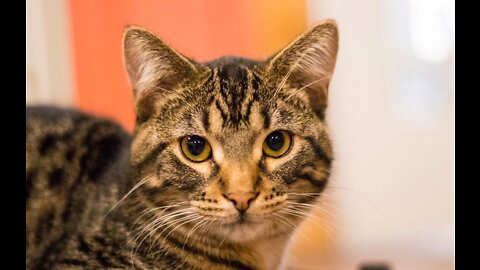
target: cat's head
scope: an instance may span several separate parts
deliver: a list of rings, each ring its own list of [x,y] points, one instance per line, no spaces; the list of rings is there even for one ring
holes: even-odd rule
[[[335,21],[327,20],[309,29],[284,49],[264,61],[227,57],[206,63],[198,63],[182,55],[167,45],[150,31],[137,27],[127,27],[124,38],[124,59],[135,97],[137,121],[132,148],[131,162],[141,185],[138,191],[151,208],[158,207],[158,214],[188,220],[215,235],[235,241],[245,241],[290,230],[293,224],[297,224],[326,185],[332,158],[332,151],[324,120],[329,83],[334,69],[338,45],[338,33]]]

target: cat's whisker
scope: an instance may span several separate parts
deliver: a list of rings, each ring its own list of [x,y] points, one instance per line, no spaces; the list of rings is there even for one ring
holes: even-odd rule
[[[294,216],[301,218],[309,218],[313,221],[320,223],[324,222],[324,220],[320,219],[312,214],[311,212],[305,212],[307,211],[291,208],[286,208],[279,211]]]
[[[298,196],[313,198],[316,198],[320,195],[305,195],[301,194],[303,195],[297,194],[288,194],[289,197]]]
[[[326,205],[323,203],[322,205],[318,204],[308,204],[298,203],[287,201],[289,202],[287,202],[290,207],[296,207],[294,208],[310,211],[317,211],[317,210],[321,211],[325,211],[327,207],[329,208],[333,208],[333,205]],[[336,216],[331,216],[335,218]],[[331,214],[333,215],[333,213],[328,213]]]
[[[287,201],[287,204],[291,205],[295,205],[309,207],[314,207],[319,206],[315,204],[301,203],[296,202],[292,201]]]
[[[226,239],[226,238],[228,234],[225,234],[224,237],[221,242],[218,248],[218,249],[220,252],[220,248]],[[221,222],[220,226],[223,226],[224,224],[224,222]],[[230,231],[229,234],[231,231],[231,227],[229,230]]]
[[[287,218],[283,216],[279,213],[274,213],[272,214],[276,216],[276,220],[279,221],[285,225],[290,229],[286,232],[289,234],[289,239],[292,240],[295,236],[296,235],[294,233],[296,228],[295,224],[291,223],[291,221]],[[311,239],[302,234],[298,234],[302,237],[306,239],[311,242]],[[283,219],[284,221],[281,220]],[[282,219],[279,219],[280,218]],[[287,222],[289,223],[286,223]]]
[[[143,242],[147,237],[151,237],[158,229],[159,228],[166,224],[170,220],[182,215],[187,215],[192,213],[185,211],[185,209],[180,209],[178,210],[173,212],[167,215],[159,217],[149,224],[142,229],[141,231],[134,239],[135,243],[145,232],[146,234],[141,240],[138,244],[136,249],[134,253],[136,253]]]
[[[298,193],[289,192],[285,193],[288,195],[303,196],[318,196],[322,194],[323,196],[323,193]]]
[[[153,218],[155,219],[154,221],[149,223],[140,230],[142,231],[138,234],[141,234],[154,227],[159,223],[170,220],[171,219],[181,215],[188,214],[190,213],[188,212],[186,212],[185,209],[178,209],[180,210],[173,211],[173,212],[163,216],[158,216]],[[136,240],[135,237],[134,240]]]
[[[311,210],[322,209],[323,207],[324,206],[319,204],[321,203],[316,202],[315,204],[301,203],[296,202],[288,200],[287,201],[287,206],[290,207],[294,207],[301,208],[304,210]]]
[[[206,229],[212,224],[213,220],[213,218],[209,217],[205,217],[206,221],[205,223],[201,225],[199,229],[202,227],[204,228],[200,231],[198,231],[196,236],[198,240],[199,239],[203,242],[205,238],[204,235]]]
[[[143,216],[154,211],[161,210],[159,214],[161,214],[168,210],[168,209],[179,206],[188,202],[180,202],[182,203],[177,203],[170,205],[160,207],[156,207],[151,209],[145,209],[142,213],[134,222],[132,226],[132,230],[133,228]],[[153,219],[157,216],[155,215],[149,219]]]
[[[331,195],[326,193],[287,193],[285,194],[289,197],[294,197],[292,198],[299,197],[305,197],[317,199],[317,201],[322,200],[320,199],[325,199],[325,197],[331,197]]]
[[[278,93],[283,87],[286,82],[294,70],[307,53],[307,51],[300,56],[296,62],[292,65],[291,66],[286,74],[283,78],[278,86],[274,92],[272,99],[273,100],[275,99]]]
[[[155,224],[159,219],[160,221],[162,216],[161,216],[164,212],[165,211],[169,209],[165,209],[160,212],[162,213],[156,213],[151,215],[153,216],[144,221],[144,224],[148,223]],[[178,213],[183,211],[174,211],[176,212],[171,212],[174,213]]]
[[[332,207],[337,208],[337,206],[333,204],[331,204],[331,197],[333,195],[326,193],[287,193],[287,195],[292,196],[296,196],[311,197],[316,198],[315,202],[311,204],[307,204],[307,205],[311,205],[313,207],[320,207],[326,205],[329,207]],[[292,200],[293,199],[288,198],[287,197],[287,202],[290,203],[297,203]]]
[[[153,233],[155,233],[163,226],[168,224],[169,225],[167,227],[163,229],[160,233],[158,233],[157,237],[152,241],[151,242],[147,251],[147,254],[149,254],[151,249],[161,235],[169,228],[179,223],[183,223],[181,225],[189,222],[193,220],[198,217],[192,216],[191,215],[189,216],[174,220],[173,222],[169,224],[167,222],[163,223],[162,223],[152,230]],[[166,236],[165,239],[163,240],[166,240]]]
[[[195,221],[199,219],[200,219],[204,218],[200,216],[197,216],[178,225],[169,232],[164,238],[165,241],[169,236],[170,235],[178,228],[190,222]]]
[[[133,192],[137,189],[142,185],[151,179],[151,175],[148,175],[138,183],[125,195],[115,204],[114,205],[103,217],[104,220],[108,215],[112,211],[121,203]]]
[[[188,233],[186,238],[182,247],[182,250],[184,250],[184,248],[190,236],[199,228],[207,223],[210,219],[208,218],[204,218],[194,226],[192,228],[189,233]]]
[[[292,216],[298,217],[304,219],[302,218],[306,218],[306,214],[304,214],[296,213],[290,210],[286,209],[282,210],[279,210],[280,213],[284,213]]]
[[[287,225],[288,228],[295,229],[295,224],[294,224],[289,220],[285,217],[281,215],[278,213],[271,213],[284,221],[281,222],[286,225]]]
[[[366,197],[366,196],[359,192],[351,189],[347,187],[335,186],[327,186],[326,189],[334,189],[343,191],[347,191],[353,194],[354,194],[367,202],[388,224],[391,228],[396,228],[396,227],[386,214],[382,212],[378,206],[371,200]]]
[[[287,207],[281,210],[289,210],[296,211],[303,214],[308,215],[312,215],[312,210],[315,209],[322,209],[318,207],[320,206],[312,205],[299,205],[287,204]]]
[[[160,218],[162,220],[153,226],[153,231],[156,231],[162,227],[168,224],[169,224],[170,220],[171,220],[175,219],[173,224],[174,224],[179,221],[181,221],[188,218],[193,216],[195,217],[199,215],[197,215],[191,211],[188,211],[191,209],[181,209],[183,210],[179,213],[173,213],[170,215],[166,215]],[[187,215],[187,216],[176,219],[177,217],[183,215]],[[167,229],[170,227],[166,227],[162,232],[159,233],[161,234]]]
[[[307,84],[304,86],[298,89],[297,89],[291,94],[286,98],[285,97],[285,101],[287,101],[298,93],[305,89],[306,88],[312,85],[322,81],[324,80],[331,79],[331,76],[327,76],[320,79],[319,79]]]
[[[294,202],[295,201],[287,200],[287,207],[279,212],[306,220],[310,220],[322,228],[331,239],[336,239],[332,231],[333,224],[328,219],[317,217],[312,211],[316,210],[320,211],[327,216],[336,220],[336,216],[324,208],[325,202],[323,201],[317,201],[315,204]],[[292,192],[287,194],[291,196],[310,197],[319,197],[319,195],[323,195],[323,193],[296,193]]]
[[[290,208],[289,207],[288,212],[293,215],[297,215],[306,219],[308,219],[321,226],[327,225],[332,226],[336,226],[327,218],[321,218],[315,215],[311,212],[305,212],[305,211],[301,209]],[[326,211],[323,213],[327,213]]]
[[[166,225],[169,224],[169,223],[172,219],[174,223],[180,221],[187,219],[193,215],[195,215],[190,212],[182,211],[182,212],[171,215],[166,218],[164,217],[159,218],[158,222],[152,225],[150,229],[152,231],[148,234],[150,235],[156,232],[157,230]],[[183,216],[181,215],[186,215],[188,216],[178,218],[179,216]],[[160,234],[164,232],[163,230]]]
[[[147,208],[142,211],[141,214],[148,213],[152,211],[154,211],[154,209],[161,209],[173,207],[178,206],[189,203],[188,201],[177,202],[176,200],[171,200],[173,201],[167,201],[162,204],[162,206],[150,208]]]
[[[152,85],[151,88],[151,90],[159,90],[163,92],[167,93],[174,92],[170,89],[167,89],[159,86],[157,85]]]
[[[331,231],[332,231],[332,226],[334,226],[328,219],[324,219],[320,220],[314,216],[309,213],[301,212],[303,211],[298,212],[294,211],[284,211],[284,213],[311,221],[322,228],[328,235],[331,239],[337,240],[337,239]]]
[[[202,236],[205,231],[216,219],[212,218],[210,218],[210,221],[206,227],[205,225],[203,230],[202,230],[201,234]]]
[[[337,217],[339,217],[329,211],[324,207],[322,207],[319,205],[315,206],[314,208],[310,208],[305,206],[297,205],[297,209],[308,210],[314,210],[308,214],[315,216],[314,211],[319,211],[323,214],[325,214],[328,218],[332,219],[336,222],[338,223]]]
[[[295,229],[295,227],[293,227],[284,221],[285,220],[280,219],[282,216],[278,214],[275,214],[274,219],[277,222],[279,222],[283,224],[287,229],[286,231],[288,235],[289,239],[289,240],[293,239],[294,235],[293,233]]]
[[[338,215],[336,215],[325,209],[321,209],[323,210],[320,210],[321,214],[326,216],[327,218],[324,220],[330,220],[326,222],[333,223],[335,225],[337,225],[339,224]],[[338,226],[336,227],[339,228]]]
[[[276,214],[274,218],[275,221],[278,222],[279,222],[285,225],[288,229],[286,232],[287,232],[289,241],[290,241],[296,236],[293,233],[295,229],[296,228],[293,228],[288,224],[280,219],[278,214]]]

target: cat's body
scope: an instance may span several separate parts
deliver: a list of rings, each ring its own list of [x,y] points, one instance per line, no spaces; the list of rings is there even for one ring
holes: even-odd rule
[[[214,263],[200,263],[210,269],[251,269],[260,262],[257,257],[269,249],[283,246],[268,242],[265,248],[262,243],[252,243],[246,247],[237,247],[238,252],[223,252],[227,244],[223,247],[213,240],[209,248],[212,255],[203,254],[199,248],[187,243],[183,246],[183,238],[174,239],[172,234],[168,238],[173,245],[167,253],[159,252],[154,256],[145,256],[138,251],[134,254],[134,244],[131,240],[132,226],[140,215],[133,207],[118,206],[118,210],[105,215],[136,183],[133,179],[129,179],[130,136],[116,123],[77,112],[49,107],[27,107],[27,247],[27,264],[30,269],[105,269],[111,268],[124,269],[128,268],[143,269],[184,269],[193,268],[191,264],[183,263],[181,253],[199,262],[203,258]],[[283,241],[285,237],[280,237],[274,241]],[[137,194],[133,193],[129,199],[135,198]],[[281,256],[281,250],[275,254]],[[243,258],[241,254],[249,254]]]
[[[332,152],[324,121],[328,83],[334,65],[338,38],[334,22],[328,21],[311,29],[280,53],[263,62],[227,57],[201,65],[182,56],[147,31],[136,28],[128,29],[124,40],[126,65],[136,98],[137,124],[132,138],[115,123],[72,111],[43,107],[27,108],[27,269],[277,269],[281,264],[284,250],[294,230],[326,186],[332,158]]]
[[[76,112],[46,107],[27,108],[27,167],[26,200],[27,230],[27,265],[29,269],[54,269],[53,265],[68,265],[82,268],[99,269],[104,267],[103,263],[94,263],[103,256],[107,260],[115,260],[113,254],[108,254],[108,248],[103,248],[96,253],[90,253],[98,244],[87,235],[100,234],[99,242],[106,236],[97,232],[101,229],[103,216],[129,187],[128,178],[124,169],[128,168],[130,136],[116,124],[106,120],[102,120]],[[126,238],[119,232],[116,236]],[[79,247],[74,250],[71,245]],[[116,240],[111,242],[122,243]]]

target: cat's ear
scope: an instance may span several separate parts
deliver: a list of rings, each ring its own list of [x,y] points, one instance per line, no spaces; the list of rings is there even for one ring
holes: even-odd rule
[[[151,32],[145,29],[135,26],[128,26],[124,31],[123,47],[124,61],[134,93],[137,113],[139,117],[147,117],[152,111],[155,105],[163,101],[161,100],[173,92],[179,83],[197,72],[198,65],[177,52]]]
[[[334,70],[338,48],[338,31],[335,21],[331,20],[325,20],[312,27],[301,35],[284,49],[270,58],[267,63],[267,72],[270,78],[275,78],[275,89],[287,85],[296,89],[300,95],[306,93],[309,99],[313,110],[323,119],[327,103],[328,86]]]

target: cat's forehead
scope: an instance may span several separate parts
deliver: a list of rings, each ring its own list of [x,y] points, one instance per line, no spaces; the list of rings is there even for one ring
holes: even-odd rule
[[[220,75],[234,79],[240,79],[243,78],[238,76],[244,75],[245,68],[250,69],[254,69],[259,66],[262,62],[251,59],[231,56],[224,56],[203,64],[213,69],[217,69],[225,72]]]
[[[203,93],[204,100],[197,99],[199,107],[202,107],[207,115],[207,119],[211,120],[212,125],[221,123],[222,128],[248,126],[252,115],[252,109],[262,103],[262,87],[264,80],[260,70],[261,62],[253,60],[235,57],[223,57],[204,64],[210,71],[209,78],[200,87],[204,89],[195,89],[191,93],[198,97],[199,92]]]
[[[231,93],[239,92],[248,88],[258,88],[258,84],[263,80],[263,76],[260,73],[261,62],[249,59],[234,57],[222,57],[204,64],[209,67],[212,72],[212,79],[220,83],[213,85],[220,90],[228,91]]]
[[[304,117],[305,109],[296,103],[296,99],[292,94],[287,101],[281,99],[281,94],[274,95],[276,89],[268,85],[269,78],[265,73],[265,62],[235,57],[224,57],[202,64],[208,68],[209,72],[199,79],[190,81],[191,85],[179,98],[167,105],[160,117],[168,120],[164,125],[169,128],[176,127],[178,133],[201,134],[205,132],[231,139],[233,134],[237,135],[242,134],[244,138],[251,136],[255,137],[264,130],[275,129],[300,130],[308,117]],[[168,111],[174,111],[176,116],[174,120],[166,116]],[[245,129],[246,133],[236,133]]]

